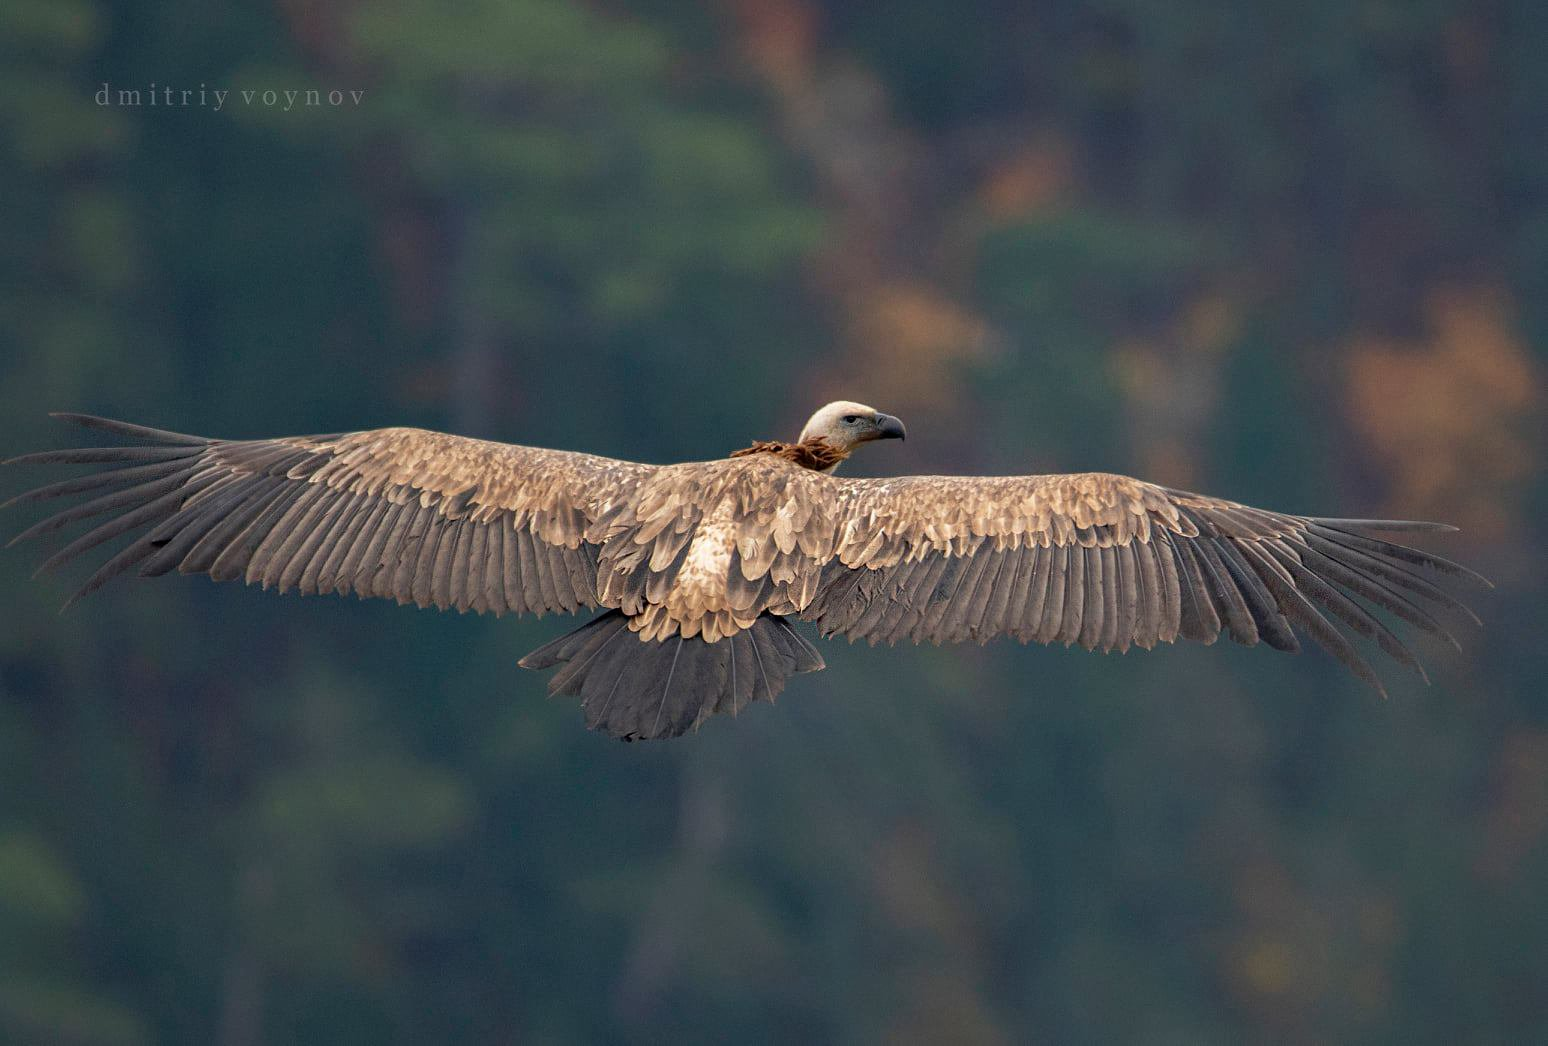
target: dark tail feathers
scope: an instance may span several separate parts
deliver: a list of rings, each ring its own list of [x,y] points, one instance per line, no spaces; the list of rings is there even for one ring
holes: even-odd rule
[[[549,695],[579,695],[588,727],[625,740],[670,738],[681,735],[717,712],[737,713],[758,699],[773,702],[791,674],[821,670],[826,665],[818,651],[781,617],[766,614],[738,635],[712,643],[674,636],[662,641],[642,641],[627,626],[627,617],[614,609],[520,659],[520,666],[537,670],[565,664],[549,683]]]

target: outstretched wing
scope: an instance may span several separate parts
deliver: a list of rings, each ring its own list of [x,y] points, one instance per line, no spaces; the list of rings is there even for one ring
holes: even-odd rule
[[[133,539],[96,571],[70,603],[131,568],[148,577],[175,570],[306,593],[338,592],[482,612],[571,611],[596,605],[596,546],[586,541],[586,529],[653,467],[583,454],[496,443],[410,428],[246,441],[205,439],[77,414],[59,417],[135,441],[126,446],[48,451],[17,457],[7,464],[58,463],[117,466],[29,491],[6,505],[73,495],[93,496],[17,534],[11,544],[93,517],[107,517],[54,554],[39,571],[53,568],[111,539],[133,533]]]
[[[956,642],[1001,636],[1111,650],[1188,638],[1210,644],[1224,631],[1240,643],[1297,651],[1297,629],[1327,648],[1362,679],[1381,691],[1383,686],[1349,640],[1324,614],[1376,642],[1385,653],[1424,674],[1412,652],[1355,596],[1456,644],[1424,604],[1473,615],[1424,575],[1442,574],[1490,584],[1469,570],[1438,556],[1376,537],[1380,533],[1453,530],[1442,524],[1317,518],[1283,514],[1156,486],[1123,476],[1093,473],[1026,477],[920,477],[838,481],[843,505],[837,549],[804,616],[825,631],[875,641]]]

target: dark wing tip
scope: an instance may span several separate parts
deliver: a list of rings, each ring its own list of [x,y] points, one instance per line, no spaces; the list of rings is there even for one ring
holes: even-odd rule
[[[134,439],[166,444],[194,446],[201,446],[216,442],[212,439],[148,427],[105,417],[75,412],[50,412],[49,417],[82,427],[104,431]]]
[[[1461,528],[1447,523],[1417,520],[1357,519],[1329,517],[1309,517],[1310,521],[1340,529],[1363,533],[1439,532],[1444,533],[1457,532]]]
[[[1457,532],[1459,528],[1446,524],[1415,521],[1360,520],[1308,517],[1305,521],[1314,530],[1319,529],[1345,535],[1345,540],[1354,540],[1364,549],[1383,555],[1393,556],[1406,563],[1430,568],[1447,575],[1490,589],[1496,588],[1492,581],[1467,567],[1441,556],[1398,543],[1386,541],[1372,535],[1384,531]],[[1476,615],[1464,607],[1468,614],[1481,624]]]

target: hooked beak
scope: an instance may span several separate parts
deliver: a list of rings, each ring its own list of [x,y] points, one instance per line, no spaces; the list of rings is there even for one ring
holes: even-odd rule
[[[878,414],[875,420],[878,439],[906,439],[906,430],[901,420],[894,416],[883,414]]]

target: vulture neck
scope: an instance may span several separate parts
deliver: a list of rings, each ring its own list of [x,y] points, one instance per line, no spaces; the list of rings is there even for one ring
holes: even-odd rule
[[[771,454],[804,468],[825,473],[831,472],[849,456],[849,452],[834,445],[819,435],[796,443],[773,441],[757,441],[748,447],[734,452],[729,456],[733,458],[757,454]]]

